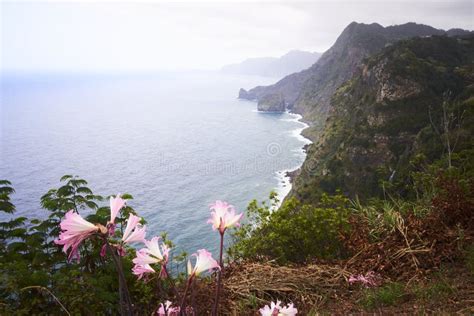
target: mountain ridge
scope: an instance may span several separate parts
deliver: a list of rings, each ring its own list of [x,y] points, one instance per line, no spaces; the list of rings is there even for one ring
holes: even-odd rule
[[[321,55],[321,53],[315,52],[310,52],[299,50],[292,50],[287,53],[279,57],[269,57],[249,58],[241,62],[225,66],[221,68],[221,72],[234,74],[255,75],[281,78],[295,72],[298,72],[309,67],[317,61]]]
[[[446,31],[429,26],[412,22],[403,24],[384,27],[377,23],[367,24],[351,22],[343,31],[337,39],[333,46],[324,53],[317,62],[307,69],[290,75],[269,86],[259,86],[247,91],[242,88],[239,92],[239,98],[260,101],[263,97],[268,101],[270,95],[275,94],[284,100],[287,109],[302,115],[304,120],[312,126],[305,132],[305,136],[315,141],[318,133],[323,127],[331,106],[330,101],[332,95],[340,85],[351,78],[361,65],[364,59],[380,51],[385,47],[399,40],[414,37],[423,37],[435,35],[466,35],[473,32],[457,29],[453,29]]]

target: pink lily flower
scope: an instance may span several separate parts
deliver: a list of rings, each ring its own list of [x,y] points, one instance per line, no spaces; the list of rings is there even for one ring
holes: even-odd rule
[[[147,248],[143,249],[149,254],[156,258],[160,261],[165,262],[169,261],[168,260],[169,251],[170,249],[164,244],[161,245],[161,251],[159,243],[160,237],[155,236],[149,241],[145,240],[144,242]]]
[[[75,258],[79,261],[79,255],[78,248],[81,242],[87,238],[91,235],[99,230],[99,227],[89,222],[82,218],[79,214],[72,210],[70,210],[65,214],[65,218],[60,223],[61,232],[58,239],[53,242],[59,245],[64,245],[63,250],[66,254],[69,248],[71,249],[68,258],[68,260]]]
[[[374,272],[372,270],[364,275],[363,274],[355,275],[351,275],[347,281],[351,284],[360,283],[367,287],[377,286],[378,285],[381,277]]]
[[[165,244],[161,245],[162,250],[161,250],[158,242],[160,238],[155,236],[149,241],[145,240],[144,242],[147,247],[141,249],[136,252],[137,256],[133,261],[134,263],[139,264],[152,264],[159,263],[166,264],[168,260],[169,249]]]
[[[160,261],[159,260],[153,257],[149,256],[145,248],[141,249],[136,252],[136,257],[131,261],[135,264],[141,265],[158,263]]]
[[[163,244],[162,247],[163,254],[164,260],[162,264],[162,268],[160,272],[160,277],[163,278],[167,278],[168,276],[166,265],[168,262],[170,248],[165,244]]]
[[[228,204],[227,202],[219,201],[219,200],[210,206],[211,212],[211,218],[206,222],[212,224],[213,230],[217,230],[217,228],[222,235],[227,228],[234,226],[239,226],[240,224],[239,222],[243,215],[243,213],[236,215],[236,212],[233,206]]]
[[[117,216],[121,208],[122,208],[125,206],[126,200],[122,199],[120,194],[117,194],[116,197],[110,197],[110,209],[111,213],[110,218],[110,223],[113,224],[114,224],[116,216]]]
[[[260,310],[261,315],[264,316],[269,316],[278,315],[278,311],[279,311],[281,307],[280,305],[281,303],[278,299],[276,303],[272,302],[271,301],[271,306],[265,305],[263,309],[262,307]]]
[[[133,274],[138,276],[138,279],[140,279],[146,274],[151,273],[155,273],[155,270],[148,264],[140,265],[142,264],[134,264],[136,265],[132,268],[132,272]]]
[[[297,314],[297,308],[295,308],[293,303],[291,303],[286,306],[288,307],[282,307],[279,312],[279,315],[289,316],[293,316]]]
[[[161,245],[161,251],[159,243],[160,237],[154,236],[150,241],[144,240],[146,247],[141,249],[136,252],[136,258],[133,259],[133,263],[137,265],[147,265],[160,263],[162,266],[160,273],[160,277],[167,277],[166,265],[168,261],[169,253],[170,249],[164,244]]]
[[[158,315],[161,316],[175,316],[179,315],[180,308],[178,307],[171,307],[172,303],[170,301],[166,301],[165,304],[166,305],[160,304],[160,308],[158,310]]]
[[[210,272],[215,269],[220,269],[220,266],[216,260],[212,258],[212,254],[206,250],[204,249],[199,249],[196,254],[191,255],[196,257],[196,261],[193,269],[191,262],[192,261],[188,261],[188,274],[192,277],[197,276],[204,271],[208,270]]]
[[[259,310],[261,314],[261,316],[294,316],[297,314],[297,310],[292,303],[288,304],[286,307],[282,306],[281,305],[281,301],[277,300],[276,304],[272,301],[270,306],[266,305],[262,308]]]
[[[130,214],[125,230],[122,237],[122,241],[129,244],[135,242],[142,242],[145,240],[146,230],[146,226],[141,226],[138,222],[142,219],[141,218],[132,214]]]
[[[353,284],[359,281],[358,277],[359,276],[351,275],[348,280],[349,283],[352,284]]]

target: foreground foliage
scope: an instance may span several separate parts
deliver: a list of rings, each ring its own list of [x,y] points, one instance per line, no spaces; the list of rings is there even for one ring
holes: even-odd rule
[[[55,310],[61,310],[60,302],[71,314],[93,314],[100,310],[115,314],[119,313],[119,292],[115,269],[111,258],[103,257],[99,255],[102,246],[99,242],[92,240],[84,244],[81,250],[82,261],[71,263],[67,261],[67,257],[53,241],[59,237],[59,223],[68,210],[72,209],[83,214],[87,214],[86,219],[106,225],[107,216],[110,212],[109,207],[99,207],[98,203],[104,198],[92,193],[85,180],[70,176],[62,177],[63,186],[50,190],[41,198],[41,203],[50,215],[44,220],[14,217],[15,207],[11,202],[10,195],[15,192],[9,181],[0,182],[0,211],[10,214],[10,220],[0,223],[0,266],[2,281],[0,285],[0,308],[4,314],[47,314]],[[135,282],[131,270],[133,258],[130,251],[124,258],[125,277],[131,285],[130,291],[135,296],[140,298],[140,312],[147,313],[154,309],[150,302],[157,299],[154,283],[144,284]],[[123,217],[136,212],[129,206],[124,208]],[[121,224],[126,220],[120,216],[116,221]],[[133,198],[129,195],[124,196],[128,198]]]
[[[293,198],[285,201],[276,212],[272,207],[278,203],[274,194],[270,196],[271,204],[264,203],[260,205],[255,201],[251,202],[247,211],[249,222],[234,233],[234,244],[229,250],[229,254],[235,259],[272,259],[280,263],[295,262],[301,263],[316,257],[321,258],[336,258],[346,255],[339,236],[349,231],[349,200],[341,195],[330,196],[325,194],[321,197],[320,202],[315,205],[302,204]]]

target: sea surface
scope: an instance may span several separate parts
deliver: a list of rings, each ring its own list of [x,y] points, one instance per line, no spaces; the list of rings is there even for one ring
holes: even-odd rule
[[[12,199],[18,209],[16,214],[44,219],[49,213],[40,206],[40,197],[50,189],[58,187],[60,177],[66,174],[77,175],[87,180],[93,192],[104,196],[127,192],[135,198],[128,203],[148,221],[148,238],[165,231],[178,248],[190,252],[203,248],[217,252],[218,236],[206,222],[209,216],[209,204],[218,199],[228,201],[242,213],[252,199],[266,200],[271,191],[276,190],[282,198],[290,188],[283,171],[299,167],[305,158],[302,147],[307,141],[299,135],[304,126],[296,115],[261,113],[256,110],[256,103],[236,99],[239,88],[273,83],[276,79],[201,72],[183,73],[91,75],[29,74],[3,75],[1,79],[0,179],[9,179],[17,190]]]

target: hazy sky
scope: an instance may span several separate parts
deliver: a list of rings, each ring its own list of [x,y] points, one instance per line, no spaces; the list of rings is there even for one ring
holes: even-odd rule
[[[275,1],[165,1],[40,1],[30,2],[18,0],[13,2],[1,1],[1,69],[41,71],[48,70],[61,71],[151,70],[162,69],[213,69],[250,57],[279,56],[293,49],[298,49],[323,52],[332,45],[344,27],[352,21],[368,23],[376,22],[385,26],[413,21],[445,29],[456,28],[474,29],[474,0],[428,1],[399,0],[395,1]]]

